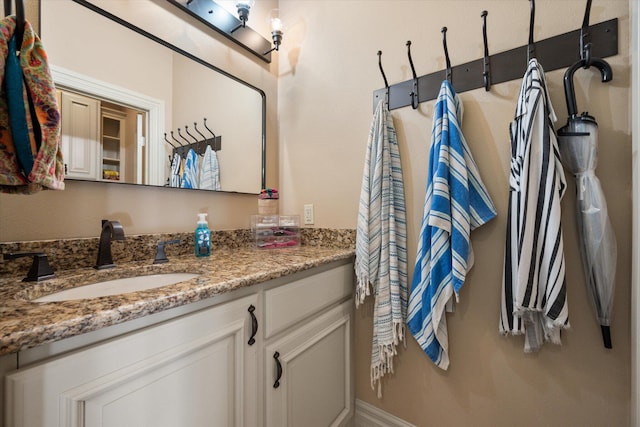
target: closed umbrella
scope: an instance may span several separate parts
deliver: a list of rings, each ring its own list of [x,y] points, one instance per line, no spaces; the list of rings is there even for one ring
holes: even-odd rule
[[[616,240],[609,217],[605,197],[599,180],[595,174],[597,159],[598,140],[597,136],[598,126],[594,118],[586,112],[578,115],[573,84],[573,75],[578,69],[593,66],[600,70],[603,83],[612,79],[612,69],[603,59],[591,58],[588,51],[584,57],[568,69],[564,77],[565,92],[569,116],[568,123],[558,131],[559,145],[562,161],[566,168],[575,176],[576,182],[577,203],[576,215],[587,291],[601,328],[603,343],[606,348],[612,348],[610,332],[610,325],[614,291],[617,254]]]

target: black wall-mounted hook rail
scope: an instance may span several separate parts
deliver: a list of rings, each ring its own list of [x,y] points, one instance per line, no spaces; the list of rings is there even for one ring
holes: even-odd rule
[[[576,46],[579,42],[581,29],[576,30],[535,42],[536,56],[546,72],[569,67],[580,59]],[[522,59],[527,57],[528,45],[524,45],[507,51],[498,53],[490,56],[491,66],[491,84],[496,84],[522,78],[527,66]],[[618,19],[614,18],[588,27],[591,40],[591,56],[602,58],[618,55]],[[460,93],[471,90],[484,87],[483,76],[484,58],[452,67],[452,72],[456,77],[455,92]],[[412,105],[413,79],[389,86],[389,110],[396,109]],[[425,102],[436,98],[442,81],[443,70],[418,77],[418,102]],[[385,96],[387,89],[383,88],[373,91],[373,109],[380,99]]]
[[[182,147],[183,146],[182,143],[175,138],[174,133],[173,131],[170,131],[171,138],[174,139],[172,140],[178,144],[178,146]]]
[[[485,9],[481,14],[482,21],[483,43],[484,47],[483,68],[483,85],[486,91],[490,91],[491,83],[490,61],[488,47],[486,20],[488,13]]]
[[[407,41],[406,44],[408,57],[413,76],[412,85],[411,91],[408,92],[411,100],[411,104],[413,109],[417,109],[419,102],[419,89],[418,78],[414,66],[412,59],[411,52],[411,41]]]

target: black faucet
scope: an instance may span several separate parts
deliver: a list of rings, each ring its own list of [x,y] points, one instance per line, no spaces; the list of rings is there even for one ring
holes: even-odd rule
[[[33,256],[33,261],[30,269],[26,277],[22,280],[23,282],[34,281],[40,281],[49,279],[55,277],[55,275],[48,262],[46,254],[42,252],[20,252],[16,253],[4,253],[4,260],[12,260],[18,258],[29,256]]]
[[[125,240],[125,234],[122,226],[118,221],[102,220],[102,229],[100,237],[98,253],[96,265],[93,267],[96,269],[106,269],[115,267],[112,257],[111,246],[111,240]]]
[[[159,241],[157,246],[157,250],[155,258],[153,264],[165,263],[169,261],[168,260],[165,253],[165,245],[172,244],[177,244],[181,243],[181,240],[177,239],[172,240],[164,241]]]

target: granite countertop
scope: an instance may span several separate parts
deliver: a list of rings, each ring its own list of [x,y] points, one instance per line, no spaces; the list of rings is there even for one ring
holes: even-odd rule
[[[0,355],[12,353],[46,343],[52,342],[194,302],[336,261],[351,259],[354,255],[354,248],[304,246],[274,250],[261,250],[250,247],[214,250],[209,258],[199,258],[189,255],[170,257],[169,263],[153,265],[148,261],[123,263],[110,270],[96,270],[90,267],[57,272],[55,278],[42,282],[23,283],[20,276],[0,277]],[[185,272],[201,274],[197,278],[176,284],[154,289],[111,296],[61,302],[35,303],[32,299],[66,288],[123,277],[171,272]]]

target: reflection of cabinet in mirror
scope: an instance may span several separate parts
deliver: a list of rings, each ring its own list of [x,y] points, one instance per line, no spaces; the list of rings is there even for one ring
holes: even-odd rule
[[[99,101],[82,95],[63,91],[58,91],[61,108],[61,144],[65,167],[65,177],[92,180],[98,179],[98,164],[96,160],[98,151],[98,117],[100,105]]]
[[[62,132],[61,143],[67,178],[90,180],[103,180],[113,182],[133,182],[143,184],[143,167],[136,168],[136,161],[143,165],[145,153],[143,112],[84,95],[60,89],[59,98],[61,109],[61,120]]]
[[[125,178],[125,172],[124,167],[125,161],[124,148],[125,144],[124,125],[126,117],[123,113],[106,108],[101,108],[101,122],[102,128],[101,143],[101,163],[102,179],[113,181],[123,181]]]

